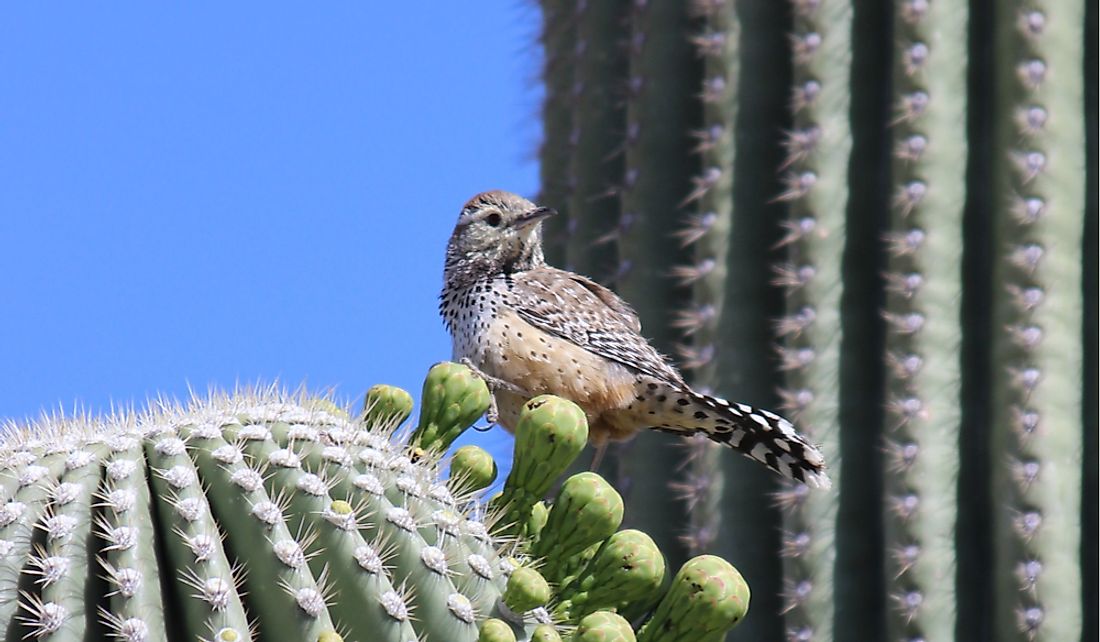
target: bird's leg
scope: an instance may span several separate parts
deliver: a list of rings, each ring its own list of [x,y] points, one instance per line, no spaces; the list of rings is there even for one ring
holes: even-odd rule
[[[491,424],[496,424],[499,418],[499,412],[495,395],[498,390],[504,390],[522,395],[526,394],[524,390],[515,385],[501,379],[488,375],[476,366],[473,363],[469,358],[461,358],[460,363],[471,369],[476,375],[483,380],[490,392],[490,404],[486,414],[487,421]]]
[[[596,472],[604,457],[608,448],[610,441],[609,439],[604,439],[594,444],[594,449],[595,451],[589,469],[590,472]]]

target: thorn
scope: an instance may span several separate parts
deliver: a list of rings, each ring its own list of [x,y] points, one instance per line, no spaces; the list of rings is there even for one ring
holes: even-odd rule
[[[813,80],[808,80],[803,83],[795,86],[792,93],[791,102],[791,106],[792,112],[796,114],[807,108],[811,107],[819,96],[822,88],[820,82]]]
[[[920,446],[915,442],[909,441],[901,443],[888,440],[885,447],[885,453],[888,459],[887,464],[887,469],[894,473],[904,473],[910,471],[920,452]]]
[[[1034,9],[1020,9],[1016,23],[1017,28],[1024,37],[1030,40],[1035,39],[1042,35],[1046,25],[1046,18],[1042,11]]]
[[[901,380],[906,380],[918,374],[923,365],[923,360],[918,354],[901,354],[891,351],[886,353],[886,363],[893,373],[895,377]]]
[[[920,273],[912,272],[914,273],[902,274],[888,273],[884,275],[884,286],[887,291],[895,294],[905,299],[912,299],[923,285],[923,277]]]
[[[817,356],[814,349],[808,347],[798,348],[789,348],[778,346],[776,351],[780,359],[779,369],[783,371],[791,371],[803,368],[811,364]]]
[[[817,220],[812,216],[804,216],[794,220],[784,220],[780,222],[780,227],[787,231],[786,233],[771,249],[778,249],[802,240],[810,235],[817,228]],[[826,235],[823,230],[817,234],[818,238],[825,238]]]
[[[914,25],[920,22],[927,14],[929,7],[929,0],[904,0],[901,4],[900,12],[903,20],[910,25]]]
[[[1017,78],[1023,87],[1028,90],[1033,92],[1040,89],[1046,78],[1047,69],[1045,64],[1042,60],[1036,59],[1021,62],[1017,67],[1016,72]]]
[[[694,188],[677,206],[682,207],[701,198],[717,184],[722,176],[722,170],[718,167],[709,167],[704,172],[702,176],[691,178]]]
[[[911,422],[918,419],[923,420],[927,419],[927,412],[924,410],[922,401],[913,395],[908,397],[894,398],[887,401],[886,410],[899,419],[894,429],[899,428],[907,425]]]
[[[915,254],[922,247],[927,235],[921,228],[914,228],[904,231],[887,233],[884,238],[887,245],[887,250],[893,257],[898,258]]]
[[[817,174],[811,171],[806,171],[802,172],[788,172],[782,179],[786,189],[779,195],[773,198],[770,202],[780,202],[797,200],[806,196],[815,185],[817,180]]]
[[[928,140],[924,135],[918,134],[913,134],[899,141],[895,146],[894,153],[895,157],[901,160],[914,163],[920,160],[928,145]]]
[[[816,274],[816,269],[810,265],[795,266],[791,264],[781,264],[774,267],[773,270],[777,276],[772,280],[772,284],[788,290],[788,295],[800,289],[809,283]]]
[[[1043,107],[1036,105],[1017,109],[1014,118],[1015,123],[1022,136],[1034,136],[1042,132],[1048,120],[1048,113]]]
[[[1005,285],[1005,289],[1008,293],[1017,309],[1022,312],[1032,312],[1044,301],[1045,295],[1044,291],[1039,287],[1032,287],[1022,288],[1012,283]]]
[[[1046,203],[1042,198],[1034,197],[1016,199],[1011,206],[1010,211],[1017,222],[1023,225],[1030,225],[1036,223],[1043,217],[1046,212]]]
[[[686,310],[678,311],[674,319],[670,324],[671,326],[682,330],[684,335],[689,337],[711,324],[716,317],[716,311],[713,305],[707,304],[701,304]]]
[[[923,329],[926,319],[922,314],[916,312],[905,314],[895,314],[884,311],[882,317],[894,332],[901,335],[913,335],[919,332]]]
[[[1013,152],[1010,156],[1014,166],[1020,176],[1020,179],[1023,184],[1027,184],[1044,171],[1046,167],[1047,159],[1044,153],[1037,151],[1030,151],[1028,152]]]
[[[684,228],[673,232],[673,236],[680,240],[680,247],[686,247],[696,242],[701,238],[712,228],[718,217],[716,213],[712,212],[706,212],[702,213],[689,215]]]
[[[898,187],[893,198],[893,205],[900,210],[901,215],[907,218],[921,202],[926,195],[928,190],[927,184],[919,180],[915,180]]]
[[[1034,275],[1038,268],[1041,260],[1044,254],[1044,250],[1041,245],[1034,243],[1026,243],[1012,249],[1008,257],[1009,262],[1029,275]]]
[[[810,32],[802,34],[791,34],[789,37],[793,55],[793,60],[798,64],[803,65],[807,65],[812,61],[813,57],[819,49],[822,43],[822,35],[816,32]]]
[[[921,90],[915,92],[903,95],[897,108],[897,115],[890,125],[895,126],[901,124],[913,122],[923,115],[929,103],[929,95]]]
[[[703,278],[712,272],[716,266],[716,261],[712,258],[705,258],[697,263],[696,265],[680,266],[673,267],[670,272],[670,276],[677,280],[679,285],[683,287],[689,286]]]
[[[912,77],[922,70],[926,63],[930,53],[928,46],[921,42],[916,42],[904,50],[902,57],[906,75]]]
[[[785,170],[794,164],[805,160],[816,148],[822,134],[821,128],[815,124],[806,128],[793,130],[786,132],[782,143],[787,152],[786,157],[779,170]]]
[[[811,306],[804,306],[793,314],[788,316],[779,318],[775,324],[776,330],[776,334],[781,337],[789,336],[798,337],[804,331],[812,325],[816,319],[816,311]]]

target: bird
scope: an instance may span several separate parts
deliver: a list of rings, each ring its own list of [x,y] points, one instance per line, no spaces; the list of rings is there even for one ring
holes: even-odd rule
[[[589,440],[600,455],[610,441],[623,441],[648,428],[687,436],[699,434],[739,451],[781,475],[818,489],[831,486],[823,456],[817,447],[797,432],[792,423],[775,413],[695,392],[674,366],[643,335],[639,317],[625,300],[588,277],[548,265],[543,254],[541,223],[556,212],[510,192],[496,190],[479,193],[464,204],[447,245],[439,310],[452,337],[453,359],[471,367],[487,384],[493,397],[488,419],[513,433],[524,403],[532,397],[549,393],[577,403],[589,422]]]

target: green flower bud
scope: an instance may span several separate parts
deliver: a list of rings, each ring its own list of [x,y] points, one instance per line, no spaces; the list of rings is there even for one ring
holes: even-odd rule
[[[631,602],[653,596],[660,588],[665,578],[665,564],[663,555],[649,536],[637,530],[624,530],[613,535],[600,548],[593,559],[572,584],[561,588],[560,594],[563,598],[556,611],[566,619],[574,620],[600,609],[619,608]]]
[[[548,624],[539,624],[533,631],[530,637],[530,642],[562,642],[562,638],[554,627]]]
[[[572,638],[572,642],[635,642],[636,638],[630,623],[615,613],[608,611],[597,611],[585,617],[579,622],[577,630]]]
[[[452,490],[461,493],[471,493],[488,487],[496,480],[498,472],[496,463],[488,452],[474,445],[467,445],[457,449],[451,461],[450,476]]]
[[[532,554],[546,558],[546,564],[543,571],[551,580],[560,580],[560,572],[568,560],[593,544],[608,539],[619,527],[623,518],[624,507],[622,498],[609,483],[596,473],[584,472],[574,475],[566,480],[558,494],[536,543],[531,550]]]
[[[516,637],[511,627],[500,619],[491,618],[484,621],[479,630],[478,642],[516,642]]]
[[[743,619],[748,609],[750,594],[748,586],[738,571],[722,558],[704,554],[688,561],[675,576],[668,591],[657,607],[651,619],[643,629],[639,638],[641,642],[689,642],[716,637],[731,629]]]
[[[395,427],[405,421],[413,409],[413,401],[411,395],[403,389],[392,386],[379,384],[372,387],[368,390],[364,403],[364,422],[371,426],[384,426],[388,428]]]
[[[523,534],[534,504],[542,499],[557,478],[579,454],[587,442],[588,428],[584,413],[578,406],[570,401],[543,394],[528,401],[521,412],[516,428],[513,469],[505,483],[504,491],[498,502],[498,506],[504,508],[512,534]]]
[[[530,610],[547,604],[551,597],[551,590],[548,583],[538,571],[528,567],[519,567],[512,571],[509,577],[503,597],[505,603],[514,613],[525,613]]]
[[[490,394],[484,381],[466,366],[448,362],[441,362],[432,367],[424,383],[419,423],[412,436],[410,444],[428,450],[443,451],[488,409],[490,402]]]

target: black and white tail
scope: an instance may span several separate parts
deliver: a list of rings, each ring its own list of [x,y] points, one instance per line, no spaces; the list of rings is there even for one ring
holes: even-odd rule
[[[668,384],[661,384],[655,391],[651,386],[647,391],[645,409],[652,426],[659,429],[679,433],[704,433],[713,441],[728,445],[786,477],[816,488],[830,488],[831,484],[821,452],[795,429],[791,422],[772,412],[739,403],[733,403]]]

